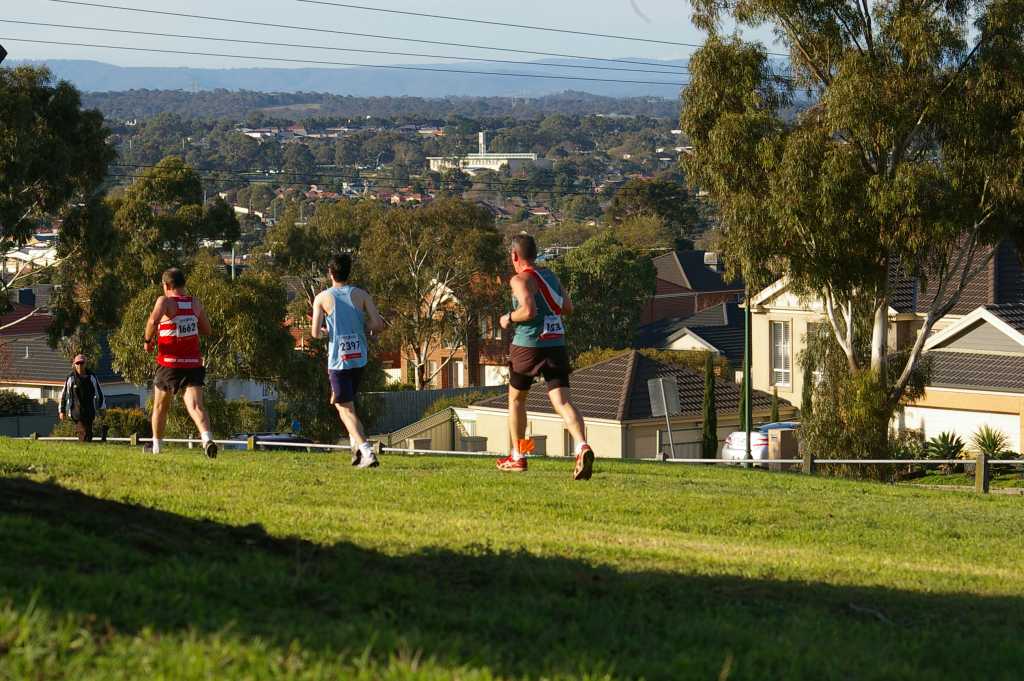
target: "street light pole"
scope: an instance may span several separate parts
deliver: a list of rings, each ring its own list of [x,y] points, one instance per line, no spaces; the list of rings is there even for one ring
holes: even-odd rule
[[[744,379],[743,383],[744,397],[744,416],[746,436],[745,453],[746,460],[750,460],[752,456],[751,452],[752,418],[752,392],[751,359],[752,344],[751,333],[751,302],[749,283],[746,287],[746,302],[744,314]]]

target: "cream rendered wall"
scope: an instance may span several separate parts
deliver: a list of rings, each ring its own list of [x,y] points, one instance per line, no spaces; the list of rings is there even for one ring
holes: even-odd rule
[[[677,339],[671,343],[667,349],[674,350],[680,350],[711,351],[716,355],[720,354],[717,350],[688,334]]]
[[[771,381],[771,361],[770,322],[775,321],[789,321],[791,325],[791,381],[789,386],[778,386],[778,395],[799,408],[804,378],[804,374],[799,358],[806,344],[806,336],[809,324],[828,322],[823,304],[816,299],[804,300],[784,288],[780,293],[761,305],[753,308],[751,327],[753,388],[771,393],[773,388]],[[898,326],[909,322],[891,321],[889,332],[889,346],[895,349],[898,337]]]
[[[483,407],[471,407],[476,414],[475,435],[487,438],[487,450],[495,452],[508,452],[510,444],[506,411]],[[539,414],[532,412],[528,414],[527,437],[546,436],[547,455],[560,456],[570,455],[574,452],[566,452],[565,425],[558,415]],[[622,430],[618,422],[590,419],[586,421],[588,443],[592,446],[596,455],[601,458],[622,458]]]

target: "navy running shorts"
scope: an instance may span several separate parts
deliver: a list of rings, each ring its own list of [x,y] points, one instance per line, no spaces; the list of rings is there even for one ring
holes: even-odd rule
[[[333,397],[332,404],[343,404],[353,402],[358,391],[363,372],[363,368],[354,368],[356,369],[336,370],[329,370],[328,373]]]

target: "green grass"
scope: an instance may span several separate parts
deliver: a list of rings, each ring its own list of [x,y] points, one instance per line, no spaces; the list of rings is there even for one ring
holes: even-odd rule
[[[341,455],[231,452],[212,462],[183,449],[150,458],[124,447],[87,447],[0,439],[0,679],[383,679],[389,680],[582,679],[1019,679],[1024,672],[1024,551],[1022,498],[825,479],[738,469],[600,462],[590,483],[572,483],[568,462],[536,460],[525,475],[499,474],[489,460],[387,456],[381,469],[355,472]]]
[[[908,481],[913,484],[975,488],[975,477],[973,473],[969,475],[960,472],[948,474],[933,470],[928,472],[925,476]],[[1024,478],[1022,474],[1024,468],[1015,467],[1006,471],[993,471],[990,481],[990,489],[1024,489]],[[1002,468],[1011,468],[1006,465]]]

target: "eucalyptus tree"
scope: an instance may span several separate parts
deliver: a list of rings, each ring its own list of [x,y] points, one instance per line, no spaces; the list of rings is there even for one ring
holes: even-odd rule
[[[1024,3],[1013,0],[694,0],[694,22],[710,36],[690,62],[691,83],[684,93],[681,126],[694,148],[683,160],[689,181],[708,192],[717,209],[725,248],[755,285],[786,275],[794,292],[822,299],[833,338],[845,357],[847,377],[862,386],[856,393],[870,397],[876,430],[883,438],[888,419],[914,379],[925,341],[937,321],[954,309],[966,284],[986,270],[996,244],[1005,239],[1024,241]],[[901,277],[924,280],[919,336],[907,351],[894,355],[889,339],[889,312],[894,282]],[[789,59],[777,60],[763,47],[720,32],[725,22],[739,27],[770,26]]]

